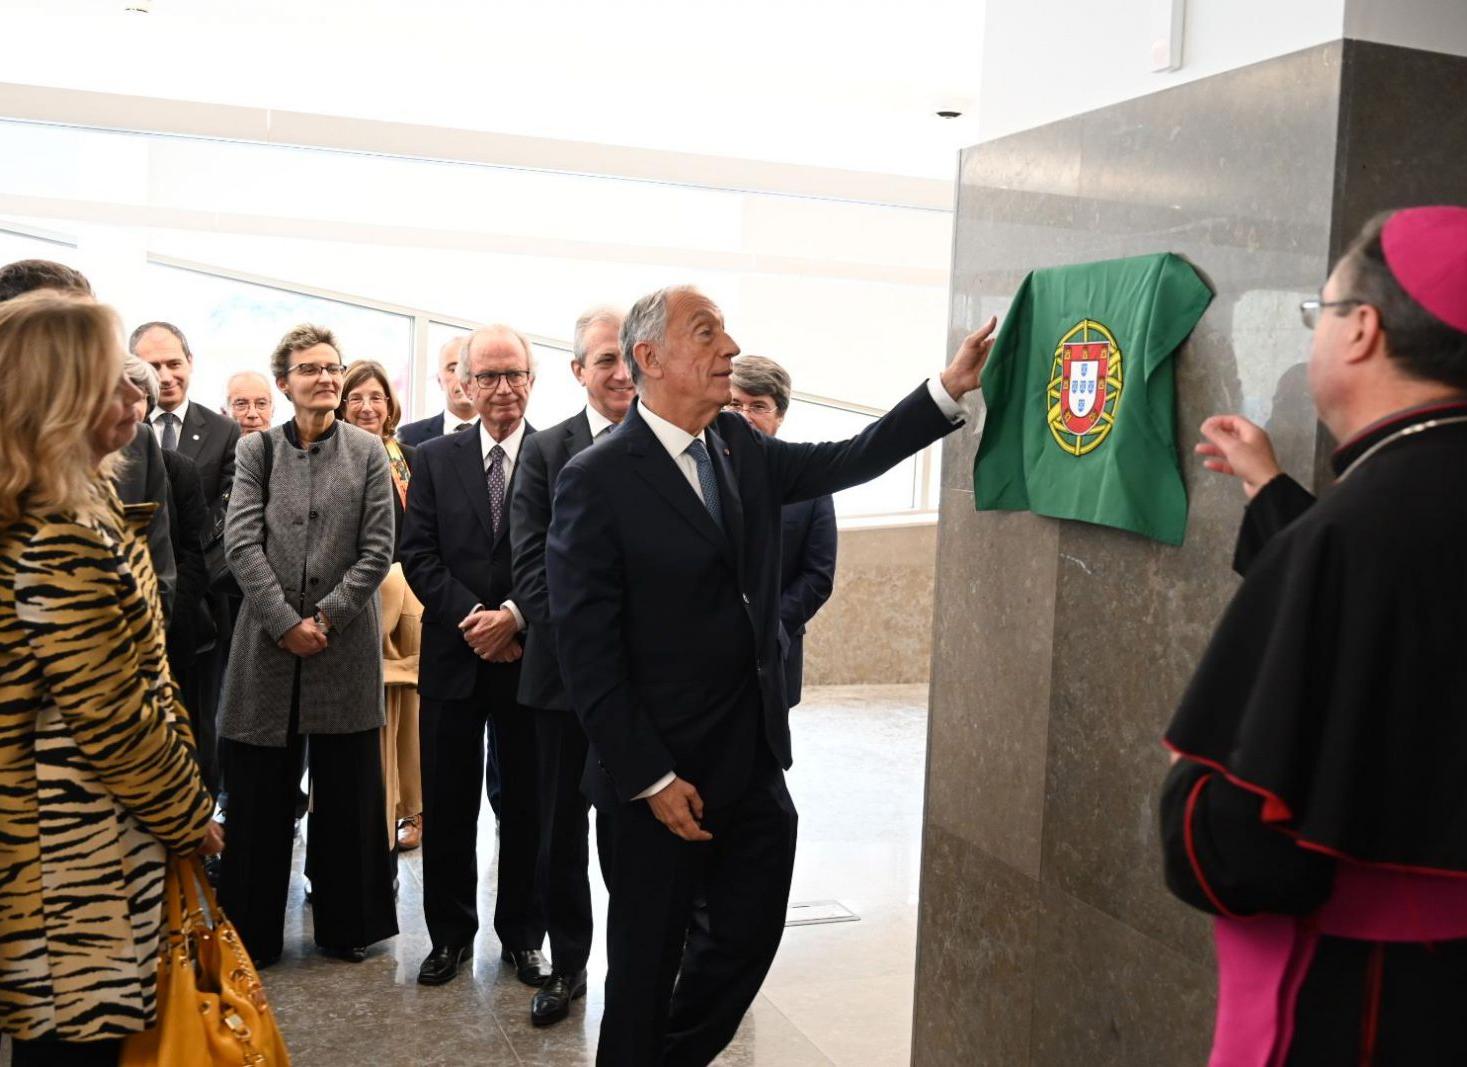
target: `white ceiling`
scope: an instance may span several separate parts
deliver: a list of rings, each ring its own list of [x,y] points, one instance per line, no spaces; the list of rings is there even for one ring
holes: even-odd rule
[[[498,4],[446,0],[154,0],[152,15],[122,14],[123,0],[0,0],[0,81],[448,127],[951,181],[958,149],[975,141],[984,0],[843,0],[776,0]],[[965,117],[948,121],[933,116],[940,107],[959,107]]]

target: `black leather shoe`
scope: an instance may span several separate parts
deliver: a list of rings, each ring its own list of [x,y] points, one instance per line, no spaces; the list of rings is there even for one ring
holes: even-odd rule
[[[473,946],[471,944],[455,947],[435,947],[421,965],[418,977],[419,984],[434,986],[444,984],[456,977],[459,967],[472,958]]]
[[[363,947],[335,948],[334,947],[318,946],[319,951],[324,955],[334,959],[355,963],[363,962],[367,956],[367,949]]]
[[[586,973],[583,969],[577,974],[569,976],[558,973],[552,974],[534,995],[531,1005],[531,1023],[538,1027],[551,1025],[568,1017],[572,1000],[584,996],[587,990]]]
[[[550,968],[542,952],[538,949],[522,950],[505,949],[502,953],[502,961],[515,967],[518,979],[524,984],[534,987],[541,987],[550,976]]]

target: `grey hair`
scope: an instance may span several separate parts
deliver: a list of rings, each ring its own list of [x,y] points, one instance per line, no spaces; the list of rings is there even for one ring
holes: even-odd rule
[[[792,387],[790,375],[782,366],[772,359],[755,355],[741,355],[734,358],[731,382],[733,386],[750,395],[768,397],[773,400],[780,415],[784,415],[788,410],[791,398]]]
[[[640,343],[659,343],[665,340],[666,334],[668,301],[672,296],[698,292],[692,285],[677,285],[662,288],[637,300],[632,306],[623,322],[620,334],[620,341],[623,357],[634,385],[640,390],[642,385],[642,372],[634,356],[635,346]]]
[[[472,378],[471,367],[471,349],[476,338],[480,336],[511,336],[519,343],[526,355],[527,367],[532,379],[536,371],[536,360],[532,344],[525,335],[512,327],[504,324],[492,324],[475,329],[463,339],[463,345],[457,365],[457,376],[461,384],[467,387]]]
[[[130,382],[147,394],[150,408],[157,406],[161,388],[159,375],[151,365],[140,357],[130,352],[124,357],[123,374]]]
[[[591,308],[578,317],[575,324],[572,344],[574,360],[584,367],[588,355],[585,344],[585,334],[595,324],[615,324],[619,330],[624,319],[624,315],[619,309],[605,305]]]
[[[238,381],[245,378],[254,378],[265,384],[268,393],[271,386],[269,379],[262,373],[252,370],[241,370],[231,374],[226,383],[226,396],[233,392],[234,385]]]

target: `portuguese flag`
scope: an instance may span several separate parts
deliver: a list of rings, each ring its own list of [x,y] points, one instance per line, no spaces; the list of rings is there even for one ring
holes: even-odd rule
[[[975,499],[978,510],[1018,510],[1118,527],[1177,546],[1183,541],[1188,505],[1176,451],[1173,352],[1186,338],[1212,299],[1211,291],[1186,261],[1168,253],[1034,271],[1021,283],[981,378],[988,413],[974,467]]]

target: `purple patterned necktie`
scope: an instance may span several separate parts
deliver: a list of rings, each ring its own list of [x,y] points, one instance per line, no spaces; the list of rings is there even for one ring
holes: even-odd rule
[[[501,446],[495,445],[491,450],[486,471],[493,531],[497,538],[504,519],[505,487],[504,465],[505,453]]]

